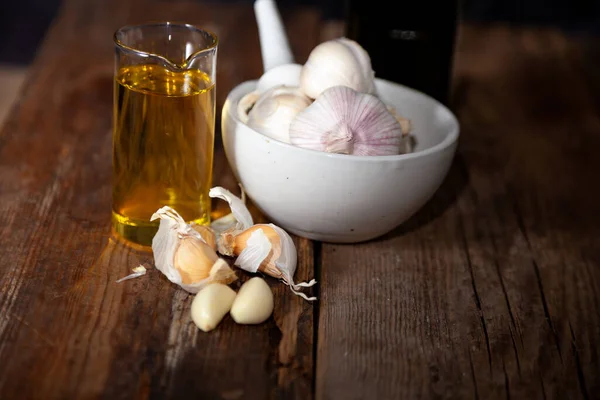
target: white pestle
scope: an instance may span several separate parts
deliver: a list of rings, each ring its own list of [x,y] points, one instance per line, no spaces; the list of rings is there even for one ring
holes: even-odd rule
[[[256,0],[254,3],[254,9],[258,27],[260,44],[263,63],[263,72],[266,72],[280,65],[294,63],[294,59],[280,15],[274,0]]]

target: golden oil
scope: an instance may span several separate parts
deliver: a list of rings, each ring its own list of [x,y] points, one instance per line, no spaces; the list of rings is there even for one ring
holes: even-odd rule
[[[113,228],[117,234],[129,241],[143,245],[149,245],[158,227],[158,221],[150,222],[151,215],[161,207],[167,205],[176,210],[186,221],[207,224],[210,218],[210,199],[207,194],[211,186],[214,141],[215,95],[214,85],[206,74],[198,70],[171,71],[161,66],[148,64],[123,67],[116,73],[114,97],[113,158]]]

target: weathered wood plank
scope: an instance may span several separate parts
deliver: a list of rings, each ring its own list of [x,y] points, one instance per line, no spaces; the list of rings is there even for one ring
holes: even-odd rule
[[[220,38],[217,105],[220,109],[229,90],[242,81],[258,77],[262,70],[255,18],[251,5],[230,5],[133,0],[125,1],[66,1],[31,70],[25,90],[0,136],[0,361],[0,399],[49,398],[178,398],[182,396],[202,398],[312,398],[313,377],[313,306],[299,298],[273,279],[268,279],[277,299],[273,318],[262,326],[238,326],[227,316],[218,329],[206,335],[195,328],[188,314],[191,296],[178,289],[152,267],[152,254],[124,246],[110,236],[110,199],[113,50],[112,33],[121,25],[152,20],[186,21],[213,30]],[[314,30],[315,36],[295,34],[294,46],[304,58],[316,39],[318,14],[309,11],[285,16],[293,32]],[[313,243],[297,239],[300,256],[297,279],[313,278]],[[217,147],[215,161],[215,183],[237,190],[221,148]],[[149,268],[147,276],[118,284],[114,282],[140,263]],[[216,201],[217,213],[224,205]],[[243,281],[248,275],[239,271]]]
[[[545,30],[518,30],[501,27],[464,27],[460,36],[456,63],[454,107],[461,121],[462,133],[458,154],[448,178],[431,202],[404,226],[384,238],[356,246],[323,244],[322,255],[317,361],[316,395],[317,399],[400,398],[556,398],[596,398],[600,392],[598,341],[600,334],[600,255],[600,214],[598,177],[600,162],[595,154],[600,142],[600,118],[587,82],[598,81],[598,71],[586,68],[579,44],[557,32]]]

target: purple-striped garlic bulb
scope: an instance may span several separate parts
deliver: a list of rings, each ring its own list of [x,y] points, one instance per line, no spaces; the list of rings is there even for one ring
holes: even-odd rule
[[[297,114],[290,124],[289,136],[291,144],[303,148],[332,153],[375,156],[382,155],[395,155],[400,153],[402,140],[402,129],[399,122],[380,99],[373,95],[358,92],[348,87],[336,86],[328,89],[318,96],[312,104]]]

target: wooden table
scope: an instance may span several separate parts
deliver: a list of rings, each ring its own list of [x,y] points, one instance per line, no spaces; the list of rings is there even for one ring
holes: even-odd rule
[[[319,302],[311,304],[291,294],[282,284],[270,279],[277,300],[273,319],[260,326],[238,326],[228,316],[214,332],[203,334],[190,322],[190,296],[151,268],[145,277],[119,284],[114,283],[140,262],[152,267],[152,255],[127,248],[110,238],[110,179],[113,58],[112,32],[121,25],[159,19],[182,20],[210,28],[220,36],[218,108],[231,88],[262,73],[257,32],[252,6],[137,0],[66,1],[38,54],[26,86],[0,136],[0,399],[128,399],[157,398],[258,399],[367,399],[466,398],[483,399],[600,399],[600,216],[599,185],[600,113],[598,47],[594,41],[570,38],[554,30],[462,25],[457,50],[453,107],[462,123],[459,151],[447,179],[430,203],[400,229],[375,241],[357,245],[332,245],[296,238],[300,259],[297,281],[317,277]],[[295,54],[301,63],[319,40],[322,26],[316,9],[282,10]],[[218,143],[215,183],[237,189]]]

